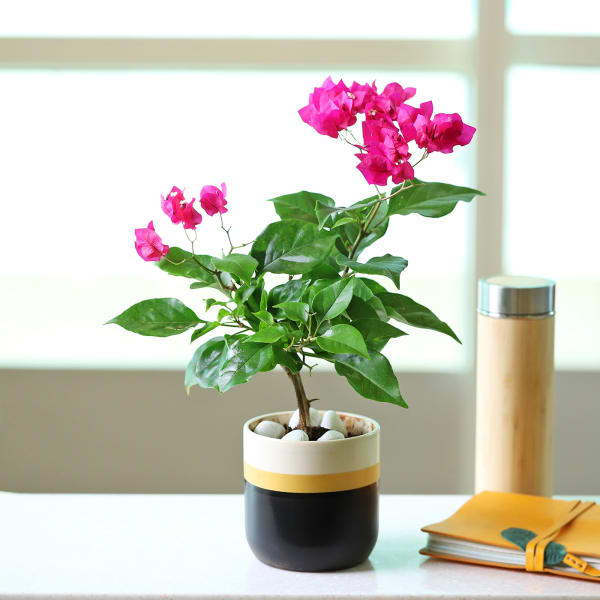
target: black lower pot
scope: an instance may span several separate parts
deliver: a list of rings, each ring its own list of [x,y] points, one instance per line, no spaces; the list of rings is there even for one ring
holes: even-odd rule
[[[247,540],[257,559],[274,567],[297,571],[329,571],[349,568],[365,561],[375,546],[378,532],[379,428],[378,423],[357,415],[339,414],[347,428],[353,435],[342,440],[319,442],[284,441],[258,435],[252,430],[261,420],[274,420],[286,425],[292,413],[276,413],[249,420],[244,427],[245,524]]]
[[[358,489],[335,492],[319,493],[289,493],[266,490],[245,482],[245,506],[246,536],[251,549],[259,560],[278,568],[301,571],[326,571],[344,569],[364,562],[374,548],[378,534],[378,482]]]

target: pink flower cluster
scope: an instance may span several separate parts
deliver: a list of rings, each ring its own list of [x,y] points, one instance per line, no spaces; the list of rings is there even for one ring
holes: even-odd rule
[[[166,197],[161,195],[161,208],[174,224],[182,224],[185,229],[195,229],[202,221],[202,215],[194,208],[195,197],[188,203],[185,198],[184,193],[180,188],[174,186]],[[156,232],[152,220],[146,228],[135,229],[135,248],[141,258],[146,261],[158,261],[169,252],[169,246],[163,244],[161,238]],[[222,214],[227,213],[226,186],[223,182],[220,189],[211,185],[203,186],[200,195],[200,204],[202,208],[210,217],[218,213]]]
[[[309,97],[309,104],[299,110],[300,118],[321,134],[335,138],[339,137],[339,132],[346,130],[357,122],[357,115],[365,115],[362,124],[363,143],[352,144],[361,151],[356,155],[359,161],[358,168],[370,184],[387,185],[389,178],[396,184],[414,178],[414,169],[409,161],[410,155],[408,143],[414,141],[418,147],[429,153],[433,152],[450,153],[456,145],[464,146],[470,142],[475,132],[475,128],[465,124],[457,113],[449,114],[439,113],[432,117],[433,107],[431,102],[422,103],[418,108],[405,103],[417,93],[415,88],[403,88],[399,83],[389,83],[380,94],[374,84],[359,84],[355,82],[348,88],[341,79],[336,85],[329,76],[321,87],[316,87]]]

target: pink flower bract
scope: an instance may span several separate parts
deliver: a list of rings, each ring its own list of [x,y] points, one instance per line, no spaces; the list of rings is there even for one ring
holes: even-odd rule
[[[424,148],[429,152],[451,153],[456,145],[464,146],[470,143],[476,130],[474,127],[463,123],[462,119],[458,113],[447,114],[443,113],[438,113],[431,119],[432,107],[429,106],[432,103],[425,103],[427,106],[421,105],[421,109],[414,123],[417,134],[415,138],[419,147]]]
[[[169,252],[169,246],[163,244],[160,236],[156,233],[153,224],[151,220],[146,228],[135,229],[135,234],[136,238],[135,243],[135,248],[139,256],[146,261],[158,261]]]
[[[309,96],[309,104],[298,111],[303,121],[313,127],[318,133],[332,137],[337,139],[339,131],[346,129],[356,122],[356,112],[353,108],[354,95],[341,79],[336,85],[329,76],[321,87],[317,87]]]
[[[227,212],[226,204],[227,204],[226,196],[227,192],[226,184],[222,182],[220,190],[218,187],[211,185],[207,185],[202,188],[200,195],[200,203],[202,207],[209,216],[212,216],[218,213],[223,214]]]
[[[177,187],[174,186],[166,198],[161,195],[161,206],[166,215],[170,217],[171,221],[175,224],[183,223],[185,229],[193,229],[202,222],[202,216],[193,206],[195,199],[188,203],[185,199],[183,191]]]

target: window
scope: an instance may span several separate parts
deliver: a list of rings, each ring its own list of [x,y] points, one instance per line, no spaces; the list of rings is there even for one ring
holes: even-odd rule
[[[264,199],[308,187],[346,203],[363,198],[370,192],[343,143],[318,136],[301,122],[295,111],[306,101],[309,90],[330,74],[350,79],[397,80],[417,87],[419,100],[434,98],[439,111],[458,111],[481,130],[473,146],[449,156],[428,158],[420,175],[480,187],[489,195],[439,221],[415,216],[393,220],[395,252],[409,260],[402,289],[446,319],[466,342],[463,348],[436,333],[420,331],[391,345],[392,363],[400,370],[453,371],[470,369],[474,352],[475,277],[501,271],[545,275],[558,279],[557,362],[559,368],[600,369],[598,345],[590,342],[600,337],[600,322],[591,308],[598,305],[600,282],[591,226],[595,205],[587,199],[587,218],[563,207],[565,191],[547,176],[568,177],[570,203],[590,193],[582,181],[593,172],[591,154],[579,153],[577,139],[562,140],[568,151],[557,155],[561,165],[551,164],[552,133],[544,125],[569,94],[571,107],[597,105],[600,46],[593,3],[569,4],[571,17],[561,15],[559,5],[540,11],[535,1],[503,2],[428,0],[420,3],[386,0],[380,8],[398,14],[398,19],[381,19],[358,2],[304,3],[303,10],[291,16],[288,4],[271,1],[212,3],[178,0],[168,3],[130,0],[78,3],[73,0],[22,0],[0,14],[0,89],[0,124],[5,216],[0,223],[3,245],[20,250],[0,264],[3,313],[0,367],[181,368],[191,353],[188,335],[164,339],[142,338],[102,323],[135,302],[147,297],[176,296],[196,307],[201,293],[141,262],[133,250],[132,230],[152,220],[167,243],[185,247],[186,239],[162,217],[158,197],[176,183],[197,192],[202,184],[228,182],[233,236],[242,243],[250,240],[274,214]],[[222,245],[217,224],[209,219],[200,229],[205,250]],[[535,136],[539,151],[531,154],[527,132]],[[339,22],[339,11],[360,17]],[[495,57],[479,67],[477,57]],[[595,124],[586,123],[586,131],[593,137]]]

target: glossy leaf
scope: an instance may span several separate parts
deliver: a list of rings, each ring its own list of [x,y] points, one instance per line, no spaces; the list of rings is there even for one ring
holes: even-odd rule
[[[195,279],[205,284],[201,287],[218,287],[218,283],[214,275],[208,272],[207,269],[214,270],[214,265],[212,261],[212,257],[205,255],[193,255],[189,252],[177,247],[171,247],[167,255],[160,260],[157,264],[160,269],[171,275]]]
[[[377,318],[365,318],[352,321],[352,326],[356,328],[362,335],[366,343],[379,351],[385,346],[389,339],[403,336],[407,334],[394,326]]]
[[[426,217],[438,218],[450,214],[459,201],[469,202],[477,195],[482,196],[486,195],[475,189],[436,182],[425,182],[414,178],[406,190],[400,192],[401,186],[393,188],[391,194],[395,194],[389,199],[389,215],[397,214],[404,215],[416,213]]]
[[[355,219],[351,217],[343,217],[337,220],[336,220],[332,227],[332,229],[338,228],[343,226],[347,224],[356,222],[356,219]]]
[[[365,263],[360,263],[354,260],[349,259],[344,256],[338,256],[337,261],[341,266],[349,268],[358,273],[385,276],[392,280],[396,287],[400,289],[400,273],[405,269],[408,264],[407,260],[403,258],[393,256],[389,254],[385,254],[384,256],[372,258]]]
[[[354,296],[351,301],[346,310],[346,313],[350,318],[353,321],[361,319],[370,319],[379,320],[380,318],[376,310],[366,302],[357,296]]]
[[[342,354],[333,356],[336,372],[345,377],[349,383],[361,396],[378,401],[392,403],[400,406],[407,407],[401,395],[396,377],[389,362],[385,356],[373,349],[369,349],[369,358],[355,355]]]
[[[371,290],[374,295],[378,295],[382,293],[386,293],[388,290],[383,286],[374,280],[367,278],[355,278]]]
[[[298,322],[306,323],[308,319],[309,309],[309,305],[303,302],[289,301],[291,302],[285,302],[275,305],[275,309],[280,309],[283,314],[289,319]]]
[[[390,317],[407,324],[415,327],[433,330],[446,334],[461,343],[459,339],[447,323],[440,320],[433,312],[406,296],[400,294],[390,293],[384,293],[377,296],[383,303]]]
[[[187,367],[185,375],[185,384],[187,392],[194,385],[198,385],[203,388],[209,388],[219,390],[219,379],[222,366],[226,360],[228,349],[227,345],[223,337],[216,337],[209,340],[199,347],[195,352]]]
[[[220,324],[217,320],[212,322],[208,322],[204,324],[201,328],[195,330],[192,334],[190,342],[193,342],[200,337],[206,334],[220,326]]]
[[[334,206],[334,201],[330,198],[318,193],[302,191],[297,193],[280,196],[269,200],[272,202],[277,213],[282,220],[292,219],[305,221],[316,224],[319,222],[316,213],[317,204],[324,206]]]
[[[353,292],[354,296],[359,298],[364,301],[375,311],[376,315],[380,320],[387,321],[389,317],[385,308],[381,301],[373,292],[366,282],[370,280],[360,278],[355,279],[355,284]]]
[[[253,315],[263,323],[269,326],[274,324],[274,319],[272,314],[265,310],[259,310],[261,311],[254,312]]]
[[[249,342],[262,343],[273,343],[279,340],[286,335],[285,329],[280,325],[272,325],[259,330],[258,332],[250,336],[248,339]]]
[[[284,368],[286,368],[293,374],[299,372],[303,365],[296,352],[292,351],[287,351],[276,345],[273,346],[273,350],[276,362]]]
[[[272,288],[269,293],[268,304],[271,306],[288,301],[300,301],[304,292],[310,284],[309,280],[299,279],[291,280]]]
[[[328,204],[318,201],[317,202],[315,211],[318,223],[319,228],[321,229],[326,226],[330,227],[333,223],[333,217],[338,213],[340,209],[335,207],[333,204]]]
[[[308,272],[325,259],[329,254],[335,241],[336,236],[320,230],[314,224],[298,220],[286,220],[270,224],[258,237],[252,246],[251,255],[258,260],[261,270],[275,273],[300,274]]]
[[[215,267],[219,270],[231,273],[247,284],[249,284],[255,269],[258,265],[258,261],[250,256],[242,254],[231,254],[222,258],[213,258],[212,260]]]
[[[369,246],[382,237],[386,233],[389,223],[389,219],[386,217],[374,227],[370,228],[369,232],[360,242],[354,254],[355,259]],[[360,230],[358,223],[348,223],[339,229],[335,229],[332,231],[342,231],[343,235],[342,239],[348,243],[348,247],[354,243]],[[337,247],[347,256],[347,247],[340,248],[340,243]]]
[[[352,326],[344,324],[339,324],[333,326],[317,337],[316,342],[321,349],[332,354],[358,354],[368,358],[369,356],[365,342],[360,332]]]
[[[247,382],[255,373],[270,371],[277,365],[273,350],[273,346],[269,344],[255,343],[243,340],[239,340],[229,348],[226,360],[222,367],[219,382],[219,388],[223,393],[232,387]]]
[[[324,287],[312,298],[311,309],[316,312],[320,320],[322,321],[334,318],[344,312],[352,299],[354,284],[354,278],[342,278]]]
[[[127,330],[141,335],[159,337],[166,337],[179,334],[202,322],[195,313],[180,301],[174,298],[160,298],[142,301],[132,306],[116,317],[107,322],[117,324]]]

